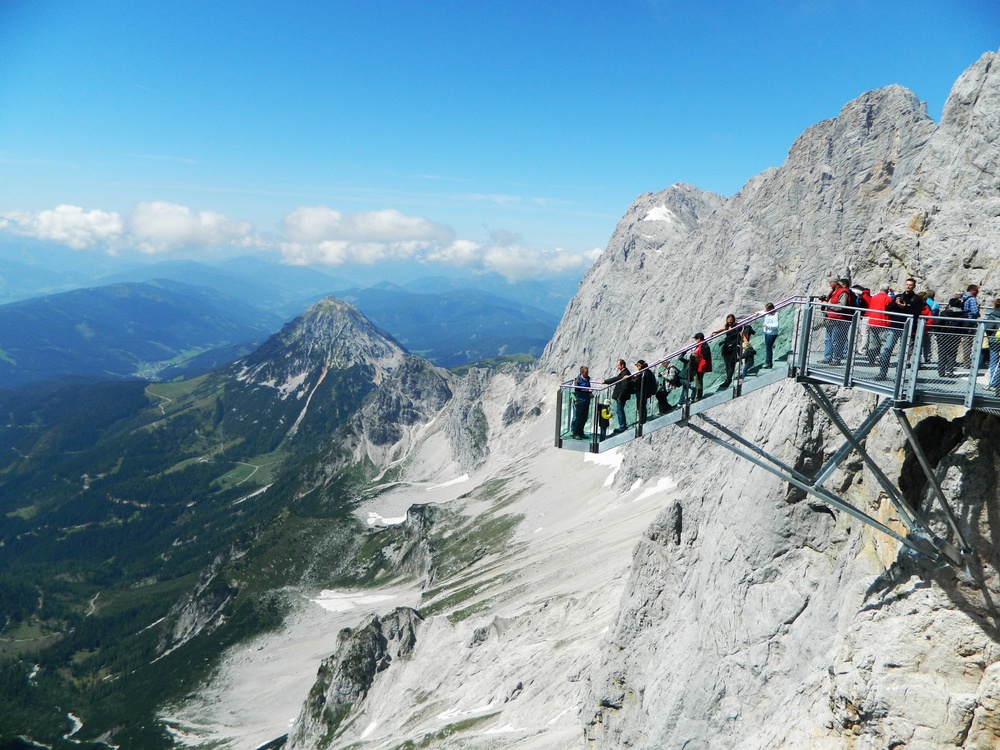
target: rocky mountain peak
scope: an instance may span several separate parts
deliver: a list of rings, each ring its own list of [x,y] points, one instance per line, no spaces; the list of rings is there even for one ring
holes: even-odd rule
[[[247,382],[286,390],[293,387],[310,373],[329,369],[346,370],[357,366],[372,367],[372,381],[380,384],[387,374],[402,364],[406,356],[405,350],[387,333],[373,325],[358,309],[343,301],[328,296],[314,304],[301,316],[292,321],[251,355],[241,361],[239,378]]]

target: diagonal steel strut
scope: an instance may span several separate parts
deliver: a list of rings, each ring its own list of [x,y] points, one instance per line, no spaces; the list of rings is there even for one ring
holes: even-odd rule
[[[962,555],[967,557],[972,555],[973,551],[962,533],[955,515],[945,497],[937,476],[916,436],[914,431],[903,409],[897,408],[893,410],[901,428],[916,456],[932,489],[934,495],[937,499],[943,510],[949,526],[952,532],[961,545],[960,550]]]
[[[851,431],[841,417],[835,406],[817,385],[805,383],[804,388],[808,394],[840,431],[869,468],[899,514],[909,531],[911,537],[931,546],[955,565],[963,565],[963,553],[952,543],[933,534],[926,522],[905,498],[867,452],[861,444],[859,434]],[[954,519],[941,493],[940,498],[952,523]],[[959,532],[957,537],[965,548],[968,548]],[[957,522],[953,529],[958,532]]]
[[[707,423],[747,449],[746,451],[709,432],[700,426],[687,421],[678,423],[687,427],[713,443],[721,446],[807,493],[815,496],[832,506],[873,527],[912,550],[937,558],[937,551],[932,547],[917,540],[908,539],[839,497],[829,490],[817,484],[813,480],[792,468],[728,428],[703,414],[698,414],[699,418]]]

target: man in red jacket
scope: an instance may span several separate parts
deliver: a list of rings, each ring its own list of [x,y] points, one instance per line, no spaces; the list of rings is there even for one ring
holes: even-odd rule
[[[824,357],[820,364],[840,365],[842,360],[847,358],[847,343],[851,316],[853,311],[846,307],[850,302],[848,286],[839,279],[831,279],[829,283],[830,287],[830,293],[821,299],[828,304],[824,306],[826,330],[825,334]]]
[[[886,309],[892,298],[889,294],[889,285],[885,283],[869,301],[868,308],[864,314],[868,327],[868,339],[866,349],[866,355],[870,366],[876,365],[885,339],[885,331],[889,324],[889,317],[885,313]]]

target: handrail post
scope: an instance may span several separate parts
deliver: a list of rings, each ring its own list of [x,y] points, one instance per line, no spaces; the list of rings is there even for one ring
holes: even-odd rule
[[[563,415],[563,410],[564,388],[560,387],[557,392],[556,413],[557,417],[555,421],[555,448],[562,448]]]
[[[919,370],[922,357],[923,337],[926,327],[927,320],[921,316],[917,321],[917,325],[914,340],[915,344],[912,356],[912,371],[911,376],[906,384],[905,395],[905,400],[909,403],[915,403],[917,386],[919,377]]]
[[[801,376],[806,372],[813,317],[814,307],[811,300],[803,306],[801,317],[799,321],[800,329],[798,332],[799,336],[798,369],[797,375]]]
[[[844,387],[850,387],[852,378],[855,356],[856,355],[855,344],[861,319],[861,313],[859,309],[852,316],[851,322],[848,334],[847,353],[845,364],[843,383]]]
[[[977,328],[974,340],[970,354],[970,374],[968,384],[968,391],[966,395],[964,405],[971,409],[974,401],[982,350],[982,346],[985,335],[985,321],[977,321]]]
[[[893,398],[895,402],[901,400],[901,388],[907,362],[911,348],[911,334],[913,329],[914,319],[910,315],[904,323],[899,344],[899,350],[898,359],[893,387]]]

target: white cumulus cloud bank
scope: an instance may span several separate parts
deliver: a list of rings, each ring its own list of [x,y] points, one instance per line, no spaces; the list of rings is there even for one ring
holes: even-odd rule
[[[55,241],[74,249],[84,249],[102,243],[110,243],[120,237],[124,228],[123,220],[118,213],[98,210],[86,211],[80,207],[68,205],[61,205],[53,209],[35,213],[23,211],[13,211],[0,215],[0,227],[19,235]]]
[[[561,250],[539,251],[525,248],[519,238],[506,232],[496,232],[487,243],[454,238],[452,230],[421,217],[407,216],[393,209],[353,214],[346,214],[324,206],[298,208],[285,217],[283,227],[286,240],[279,245],[287,263],[302,265],[326,265],[335,266],[354,263],[371,264],[389,260],[412,260],[424,263],[438,263],[500,273],[511,281],[586,268],[594,262],[601,249],[596,249],[584,254],[567,253]]]
[[[252,240],[253,226],[248,222],[233,221],[218,213],[210,211],[194,212],[188,207],[166,202],[143,202],[136,205],[128,219],[127,226],[131,244],[141,251],[147,253],[161,253],[182,247],[216,247],[247,244]]]
[[[253,228],[250,223],[233,221],[220,214],[210,211],[195,212],[185,206],[167,202],[139,202],[126,218],[116,212],[85,210],[79,206],[61,205],[54,209],[37,212],[13,211],[0,215],[0,228],[18,235],[59,242],[71,248],[81,250],[100,246],[113,253],[126,249],[135,249],[148,254],[166,253],[180,248],[246,245],[253,243]]]
[[[485,243],[456,237],[449,227],[392,209],[347,214],[325,206],[299,207],[284,216],[280,239],[262,240],[250,222],[232,220],[215,211],[197,211],[179,204],[161,201],[138,202],[128,215],[65,205],[39,212],[15,211],[0,214],[0,231],[58,242],[77,250],[100,248],[114,255],[129,250],[150,254],[165,254],[176,250],[248,247],[277,249],[288,264],[333,266],[405,260],[429,264],[442,264],[499,273],[511,281],[587,269],[601,252],[599,248],[583,254],[562,251],[529,249],[517,235],[497,229]]]

